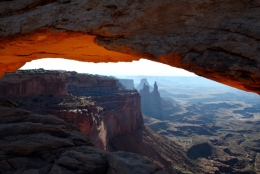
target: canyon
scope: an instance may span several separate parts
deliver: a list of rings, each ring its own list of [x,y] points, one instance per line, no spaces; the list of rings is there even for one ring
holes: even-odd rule
[[[224,173],[255,174],[260,172],[259,163],[259,139],[260,117],[260,100],[257,94],[245,92],[199,77],[171,77],[151,76],[145,77],[147,82],[157,81],[155,89],[161,94],[155,96],[153,91],[149,93],[148,86],[144,85],[145,95],[142,94],[143,90],[140,91],[141,99],[147,102],[150,107],[141,107],[144,115],[144,122],[149,128],[181,146],[184,150],[188,158],[198,165],[197,167],[202,169],[199,173]],[[161,109],[156,105],[159,101],[161,105]],[[162,116],[155,115],[159,110]],[[144,78],[139,76],[137,78]]]
[[[0,87],[1,95],[7,97],[16,102],[18,106],[29,111],[45,115],[48,114],[54,115],[63,120],[73,128],[78,130],[88,137],[93,143],[95,147],[103,150],[112,152],[122,150],[139,154],[151,160],[155,163],[162,169],[170,173],[177,173],[181,171],[199,171],[193,163],[187,157],[183,148],[174,142],[162,137],[151,130],[143,124],[143,117],[141,111],[141,101],[139,93],[135,90],[128,90],[120,83],[118,79],[111,77],[87,74],[81,74],[69,71],[53,70],[36,69],[32,70],[19,70],[13,73],[6,73],[0,81]],[[52,86],[49,82],[54,82]]]
[[[47,57],[60,57],[82,61],[97,62],[112,62],[137,60],[141,57],[185,69],[203,77],[247,91],[251,91],[260,94],[260,63],[259,59],[260,51],[260,2],[256,0],[246,1],[224,0],[217,1],[213,0],[197,0],[193,1],[169,0],[162,1],[124,0],[120,1],[114,0],[109,1],[99,0],[82,1],[76,0],[56,0],[46,1],[42,0],[16,1],[5,1],[0,1],[0,77],[6,72],[13,72],[28,62],[37,59]],[[11,90],[4,88],[0,89],[1,94],[22,94],[26,92],[31,95],[49,93],[50,98],[66,95],[66,85],[57,86],[53,88],[51,84],[45,89],[39,87],[39,91],[32,88],[37,84],[37,80],[32,80],[33,83],[26,83],[15,87]],[[90,99],[84,99],[85,103],[75,95],[72,100],[97,113],[104,112]],[[75,116],[81,113],[92,120],[93,124],[98,123],[99,117],[90,116],[80,108],[76,108],[71,114]],[[4,162],[3,166],[7,166],[8,170],[12,171],[19,168],[14,166],[10,167]],[[52,84],[62,84],[62,78],[58,77]],[[1,149],[1,155],[10,157],[6,149]],[[28,171],[21,168],[22,172],[35,172],[35,168]],[[63,169],[58,168],[54,170],[62,173]],[[82,86],[78,82],[72,80],[78,86]],[[69,168],[76,168],[73,163]],[[50,154],[57,155],[56,151]],[[19,77],[14,80],[19,82]],[[69,103],[70,99],[63,103]],[[102,139],[102,144],[106,140]],[[26,88],[22,87],[28,84]]]
[[[37,69],[38,70],[19,70],[14,73],[7,73],[0,81],[0,95],[3,96],[8,97],[17,103],[22,108],[43,114],[51,114],[55,115],[69,123],[73,123],[79,130],[92,138],[96,146],[104,150],[109,149],[108,142],[116,135],[122,133],[127,133],[142,128],[143,124],[143,120],[140,108],[140,97],[137,91],[124,89],[119,85],[118,80],[109,77],[103,76],[83,74],[79,74],[75,72]]]
[[[93,142],[85,135],[54,115],[43,115],[30,112],[17,107],[17,104],[4,97],[0,97],[0,128],[1,132],[0,147],[0,172],[7,174],[19,173],[24,174],[45,174],[49,173],[62,174],[81,174],[85,173],[100,174],[116,174],[120,173],[131,174],[137,173],[150,174],[167,174],[156,165],[142,156],[132,153],[119,151],[117,152],[108,152],[95,148]]]

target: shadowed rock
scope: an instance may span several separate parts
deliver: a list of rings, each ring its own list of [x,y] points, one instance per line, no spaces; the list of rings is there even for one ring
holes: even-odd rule
[[[187,154],[188,157],[192,159],[205,158],[210,157],[213,153],[213,148],[210,144],[206,143],[201,143],[203,144],[197,144],[188,149]]]
[[[143,125],[143,120],[140,108],[140,97],[137,91],[123,89],[118,80],[112,77],[77,73],[73,71],[53,70],[45,70],[41,68],[39,69],[23,70],[19,70],[13,73],[6,73],[0,81],[0,95],[9,97],[16,102],[21,108],[38,113],[55,115],[69,123],[73,124],[75,126],[82,132],[93,140],[96,147],[104,150],[108,150],[108,143],[115,135],[133,131],[142,127]],[[5,103],[16,107],[15,103],[9,101]]]
[[[0,173],[21,173],[25,174],[29,173],[40,174],[54,173],[59,174],[78,174],[82,173],[101,174],[107,173],[110,174],[116,174],[120,173],[129,174],[139,173],[150,174],[158,172],[165,173],[158,168],[155,164],[139,155],[125,152],[121,152],[109,153],[95,148],[90,140],[82,133],[72,128],[62,120],[52,115],[41,115],[28,112],[18,108],[14,108],[11,101],[5,98],[0,98],[0,121]]]
[[[253,91],[259,94],[260,78],[260,63],[259,59],[260,51],[260,9],[260,2],[256,0],[247,1],[221,0],[217,1],[213,0],[197,0],[193,1],[169,0],[162,1],[158,0],[153,1],[125,0],[120,1],[114,0],[107,1],[103,0],[80,1],[76,0],[64,0],[60,1],[54,0],[47,1],[41,0],[31,1],[0,1],[0,57],[0,72],[13,71],[27,62],[38,58],[49,57],[62,57],[84,61],[103,62],[134,61],[142,57],[191,71],[201,76],[247,91]]]

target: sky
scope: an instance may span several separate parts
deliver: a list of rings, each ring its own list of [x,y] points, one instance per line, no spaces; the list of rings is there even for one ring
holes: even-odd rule
[[[148,76],[146,75],[155,76],[195,76],[195,74],[182,69],[176,68],[160,63],[155,62],[145,59],[141,59],[138,61],[129,62],[109,63],[95,63],[83,62],[65,59],[59,58],[45,58],[31,61],[26,63],[21,69],[32,69],[43,68],[47,70],[60,70],[75,71],[79,73],[84,73],[104,75],[111,76],[109,75],[116,76],[130,76],[141,75]]]

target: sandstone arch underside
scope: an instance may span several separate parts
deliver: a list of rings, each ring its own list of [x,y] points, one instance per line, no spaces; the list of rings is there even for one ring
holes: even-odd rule
[[[182,68],[213,80],[248,91],[252,91],[260,94],[260,0],[245,0],[241,1],[233,0],[163,0],[87,0],[28,0],[24,1],[8,0],[0,0],[0,76],[5,72],[15,70],[31,60],[47,57],[60,57],[82,61],[99,62],[112,62],[137,60],[141,57],[173,66]]]

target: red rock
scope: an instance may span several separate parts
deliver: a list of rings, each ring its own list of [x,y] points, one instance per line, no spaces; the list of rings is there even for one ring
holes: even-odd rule
[[[47,95],[59,95],[57,96],[65,95],[67,94],[66,85],[66,76],[65,74],[57,73],[52,73],[48,74],[28,74],[24,75],[18,74],[6,74],[6,75],[2,77],[1,82],[3,84],[8,83],[11,85],[0,85],[0,95],[3,96],[26,96]]]
[[[0,82],[0,95],[7,96],[18,102],[19,105],[24,108],[38,113],[55,115],[69,123],[73,124],[78,129],[93,140],[96,147],[106,150],[108,150],[109,146],[108,144],[111,139],[118,134],[128,133],[143,127],[143,119],[140,107],[140,97],[137,91],[118,90],[117,82],[115,79],[107,78],[94,75],[79,74],[75,72],[59,71],[46,71],[39,69],[37,70],[19,71],[15,73],[11,73],[4,75]],[[90,97],[75,97],[77,96],[92,96]]]
[[[36,4],[34,1],[0,1],[0,74],[9,71],[14,71],[29,61],[46,57],[58,57],[93,62],[112,62],[137,60],[141,57],[185,69],[199,75],[243,90],[256,92],[260,95],[260,64],[259,60],[260,50],[260,35],[259,22],[260,14],[260,1],[247,1],[221,0],[216,2],[212,0],[206,1],[202,0],[188,1],[108,1],[92,0],[79,3],[73,0],[69,1],[48,1],[38,0]]]

